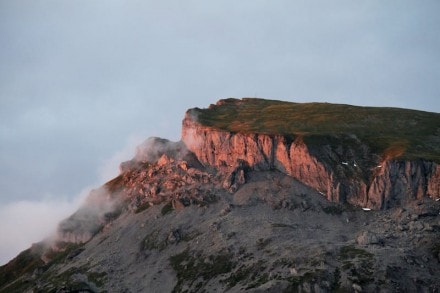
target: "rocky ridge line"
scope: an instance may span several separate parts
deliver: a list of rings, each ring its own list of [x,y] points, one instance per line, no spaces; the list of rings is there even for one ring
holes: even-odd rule
[[[437,163],[423,160],[416,160],[406,161],[373,153],[368,146],[354,136],[348,134],[328,139],[335,139],[341,141],[337,147],[324,143],[318,146],[309,146],[298,136],[293,138],[285,136],[260,133],[234,133],[206,126],[197,121],[197,109],[189,109],[186,114],[182,124],[182,140],[190,151],[194,153],[197,158],[201,163],[221,169],[232,169],[244,164],[255,170],[268,170],[275,169],[291,176],[317,190],[330,201],[353,204],[374,209],[383,209],[401,205],[414,200],[429,197],[436,199],[440,197],[440,167]],[[220,100],[214,107],[221,107],[222,103]],[[344,140],[351,143],[344,144]]]

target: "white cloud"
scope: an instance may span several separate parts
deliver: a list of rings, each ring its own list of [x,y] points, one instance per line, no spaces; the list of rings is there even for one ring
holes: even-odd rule
[[[29,247],[33,243],[41,241],[54,233],[59,222],[74,212],[83,201],[91,189],[87,188],[71,200],[66,199],[48,198],[42,200],[30,201],[31,200],[12,202],[0,207],[0,230],[2,234],[0,244],[0,265],[4,264]]]
[[[84,201],[92,188],[96,188],[113,178],[119,174],[119,164],[134,157],[137,146],[145,140],[145,136],[134,134],[129,136],[124,147],[102,162],[100,167],[97,168],[99,182],[90,187],[84,188],[78,195],[68,198],[60,198],[48,197],[38,200],[22,200],[8,203],[4,205],[0,206],[0,230],[2,234],[0,242],[0,265],[4,264],[16,256],[22,251],[30,247],[32,243],[39,242],[50,236],[55,232],[59,222],[69,216],[77,210]]]

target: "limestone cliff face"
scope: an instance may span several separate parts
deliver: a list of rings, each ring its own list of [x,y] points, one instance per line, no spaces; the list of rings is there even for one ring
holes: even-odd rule
[[[430,196],[434,198],[440,198],[440,192],[439,186],[440,182],[440,166],[434,163],[420,160],[414,161],[400,161],[392,160],[385,163],[375,175],[369,185],[367,196],[368,202],[374,207],[380,207],[385,208],[416,199],[420,199],[426,196]]]
[[[319,146],[308,146],[300,137],[294,138],[277,135],[250,133],[233,133],[205,126],[197,122],[195,118],[187,111],[182,128],[182,140],[189,150],[193,152],[201,163],[223,169],[233,169],[240,165],[246,164],[250,168],[256,170],[264,170],[277,169],[316,189],[330,201],[339,202],[345,202],[375,209],[383,209],[426,196],[440,198],[440,166],[436,163],[419,160],[414,161],[382,160],[380,156],[371,152],[368,147],[354,137],[343,137],[351,140],[347,147],[341,140],[341,144],[335,147],[325,143]]]

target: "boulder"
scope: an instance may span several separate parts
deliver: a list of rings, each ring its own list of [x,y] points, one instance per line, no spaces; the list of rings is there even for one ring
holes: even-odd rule
[[[356,241],[358,245],[366,246],[369,245],[381,245],[383,242],[383,240],[378,237],[377,234],[374,233],[369,231],[363,231],[363,232],[359,234],[356,238]]]

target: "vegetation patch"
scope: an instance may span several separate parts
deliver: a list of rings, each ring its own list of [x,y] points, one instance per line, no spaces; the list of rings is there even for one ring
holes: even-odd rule
[[[298,228],[298,225],[293,225],[282,223],[272,223],[271,226],[275,228],[289,228],[294,229]]]
[[[331,291],[334,292],[338,292],[338,290],[340,290],[341,285],[340,281],[341,275],[340,269],[337,267],[336,267],[333,273],[333,280],[331,284]]]
[[[41,280],[47,280],[47,283],[42,286],[42,292],[59,292],[59,290],[64,290],[67,292],[95,292],[99,288],[103,286],[108,275],[104,272],[91,272],[87,266],[84,266],[76,268],[72,268],[60,274],[55,275],[51,272],[47,272],[41,276]],[[101,290],[98,292],[106,292]]]
[[[344,211],[344,210],[343,206],[339,205],[329,205],[324,207],[321,209],[325,212],[324,213],[332,215],[341,215]]]
[[[4,266],[0,267],[0,292],[13,292],[20,292],[27,288],[34,287],[34,277],[30,275],[38,274],[40,280],[49,280],[50,273],[48,273],[53,266],[65,263],[69,261],[78,255],[84,250],[83,243],[75,244],[77,243],[59,242],[56,250],[46,247],[43,243],[35,244],[30,248],[21,253],[14,259]],[[48,263],[44,263],[41,259],[43,255],[50,260]]]
[[[170,264],[176,272],[178,281],[172,292],[181,292],[184,284],[192,287],[196,281],[200,281],[196,284],[198,288],[202,287],[201,281],[207,281],[217,276],[231,272],[236,265],[236,263],[232,261],[233,255],[229,253],[222,253],[215,255],[211,255],[206,259],[201,252],[193,252],[188,249],[180,253],[169,258]]]
[[[136,208],[135,213],[137,214],[142,212],[146,210],[150,207],[150,203],[149,202],[145,202],[143,203],[139,206]]]
[[[251,266],[249,266],[241,265],[240,267],[227,278],[223,281],[223,282],[227,284],[228,288],[231,288],[237,285],[238,283],[243,282],[249,279],[253,272],[255,268]]]
[[[294,266],[295,262],[295,260],[294,259],[284,258],[280,258],[276,260],[273,265],[274,265],[274,267],[280,266],[283,267],[290,267]]]
[[[84,243],[79,243],[59,242],[61,243],[57,243],[58,248],[57,249],[59,250],[50,250],[45,253],[45,256],[50,259],[49,265],[63,263],[67,261],[72,259],[81,253],[84,249]]]
[[[33,247],[22,252],[15,258],[5,265],[0,267],[0,292],[8,292],[8,290],[12,290],[10,286],[5,287],[10,283],[17,279],[17,278],[26,274],[30,274],[36,269],[44,266],[44,263],[41,259],[41,254],[43,250],[43,246],[38,245],[34,245]],[[24,285],[20,280],[13,286],[19,288]],[[5,289],[5,291],[2,290]]]
[[[437,258],[440,263],[440,243],[436,243],[436,245],[435,243],[431,249],[433,255],[436,260]]]
[[[89,281],[94,283],[97,287],[101,287],[104,286],[107,275],[107,273],[103,272],[89,272],[85,273],[87,274]]]
[[[247,265],[243,264],[239,267],[234,270],[227,278],[222,280],[221,282],[226,284],[228,290],[240,283],[246,285],[246,290],[256,288],[269,281],[269,274],[265,271],[267,267],[265,266],[264,261],[261,260],[257,262]]]
[[[369,259],[373,258],[373,254],[363,249],[357,248],[351,245],[349,246],[345,246],[341,248],[339,255],[339,259],[342,260],[350,260],[355,258],[362,259]]]
[[[351,135],[369,146],[372,151],[390,158],[416,159],[420,158],[440,162],[439,140],[440,130],[440,114],[414,110],[395,108],[373,107],[362,107],[340,104],[318,103],[295,103],[272,100],[249,98],[239,99],[225,99],[207,109],[192,109],[188,112],[194,117],[198,117],[198,122],[203,125],[216,128],[234,133],[254,133],[277,134],[287,136],[293,139],[301,138],[308,145],[323,145],[323,139],[330,137],[337,137],[343,134]]]
[[[164,206],[163,206],[161,210],[161,214],[164,215],[171,213],[173,211],[173,207],[171,202],[166,203]]]
[[[194,230],[188,233],[184,233],[181,240],[187,242],[191,241],[196,238],[202,234],[201,232],[197,230]]]
[[[348,278],[357,283],[361,285],[369,283],[373,281],[374,265],[374,255],[362,249],[357,248],[353,246],[346,246],[341,248],[338,258],[343,263],[342,268],[348,274]]]
[[[269,274],[267,273],[259,273],[254,277],[254,281],[246,287],[246,291],[247,290],[251,289],[256,288],[264,284],[269,281]]]
[[[263,239],[265,238],[259,238],[256,243],[257,248],[260,250],[264,249],[271,241],[271,239],[269,238]]]
[[[164,250],[166,246],[166,242],[165,240],[161,240],[159,239],[160,235],[159,230],[155,230],[146,236],[143,240],[140,245],[140,249],[141,251],[148,250],[156,250],[160,251]]]

